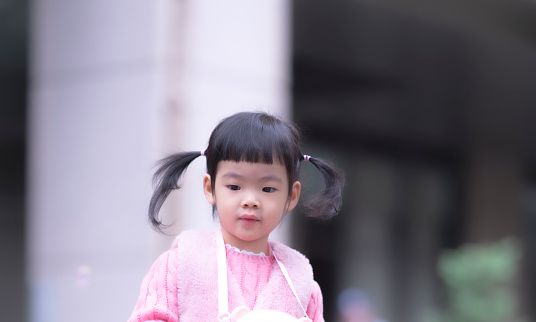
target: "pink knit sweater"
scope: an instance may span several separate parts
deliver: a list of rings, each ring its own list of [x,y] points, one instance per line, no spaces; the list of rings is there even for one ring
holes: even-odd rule
[[[180,261],[176,243],[170,250],[162,254],[155,262],[142,282],[140,296],[128,322],[156,321],[179,322],[178,297],[178,280],[179,272],[178,265]],[[241,298],[246,302],[242,304],[253,309],[263,289],[267,286],[273,269],[278,269],[273,256],[259,256],[246,254],[226,248],[228,273],[233,280],[238,282],[241,293]],[[313,281],[311,296],[306,309],[309,317],[314,321],[323,321],[323,308],[321,291],[317,283]]]

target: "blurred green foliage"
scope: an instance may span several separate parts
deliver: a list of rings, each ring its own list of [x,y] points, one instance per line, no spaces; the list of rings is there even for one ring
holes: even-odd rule
[[[426,317],[425,322],[508,322],[521,321],[515,319],[516,301],[512,289],[512,284],[517,271],[521,254],[518,244],[512,239],[505,239],[499,242],[483,245],[467,245],[455,250],[445,251],[440,257],[438,265],[439,275],[445,285],[447,298],[447,304],[443,312],[437,312]]]

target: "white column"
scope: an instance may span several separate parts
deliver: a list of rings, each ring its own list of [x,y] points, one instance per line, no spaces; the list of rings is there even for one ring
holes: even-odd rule
[[[139,292],[140,277],[148,270],[148,261],[154,259],[151,249],[152,232],[145,217],[150,190],[150,171],[155,158],[155,117],[159,100],[159,74],[155,46],[157,39],[157,2],[136,0],[74,2],[54,0],[32,1],[31,79],[29,117],[27,253],[28,257],[29,315],[31,321],[123,321],[127,319]]]
[[[289,25],[290,7],[288,1],[276,0],[251,1],[245,0],[231,1],[197,0],[181,2],[181,17],[180,48],[177,55],[176,75],[169,78],[167,88],[168,128],[180,131],[181,140],[168,143],[163,150],[165,153],[183,150],[189,151],[205,149],[211,132],[221,119],[238,111],[251,110],[264,110],[289,119]],[[174,233],[184,229],[199,228],[216,229],[217,224],[212,219],[210,206],[203,195],[201,185],[206,168],[204,160],[195,160],[184,177],[184,184],[181,190],[172,194],[170,202],[164,206],[166,215],[176,222]],[[288,229],[288,225],[274,231],[273,238],[285,241]]]
[[[125,321],[130,313],[138,296],[141,279],[158,254],[169,245],[169,239],[153,232],[147,222],[146,212],[151,192],[151,177],[155,160],[172,151],[205,149],[211,131],[221,118],[241,110],[265,110],[288,117],[288,4],[281,0],[220,2],[216,1],[131,0],[74,2],[54,0],[33,1],[30,106],[29,110],[28,215],[28,270],[30,321]],[[174,194],[164,212],[165,218],[176,222],[175,230],[214,227],[209,206],[202,195],[201,178],[205,170],[204,159],[193,163],[185,178],[184,189]],[[276,238],[285,240],[285,231]]]

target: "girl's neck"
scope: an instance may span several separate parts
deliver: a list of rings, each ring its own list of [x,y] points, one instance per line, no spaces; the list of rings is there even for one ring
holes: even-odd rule
[[[269,256],[271,255],[270,247],[268,245],[268,238],[252,241],[245,241],[237,238],[231,234],[222,229],[222,234],[225,244],[228,244],[241,250],[251,252],[257,254],[263,253]]]

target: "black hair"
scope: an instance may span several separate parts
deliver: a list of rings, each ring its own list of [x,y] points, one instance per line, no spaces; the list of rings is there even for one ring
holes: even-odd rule
[[[227,161],[261,163],[271,164],[277,162],[285,166],[289,182],[289,198],[293,183],[299,179],[300,166],[304,158],[300,148],[300,134],[297,127],[274,116],[263,112],[241,112],[228,117],[222,120],[213,131],[210,137],[208,146],[204,153],[206,157],[207,171],[211,178],[212,187],[214,188],[217,169],[220,161]],[[158,214],[165,200],[172,191],[181,187],[179,183],[181,177],[191,162],[203,153],[202,152],[183,152],[171,155],[159,162],[153,178],[155,189],[149,205],[149,219],[154,228],[160,232],[163,225]],[[344,177],[334,166],[316,157],[309,157],[309,161],[320,171],[323,181],[323,187],[304,204],[307,216],[324,219],[331,218],[339,212],[342,202],[342,190],[344,183]]]

